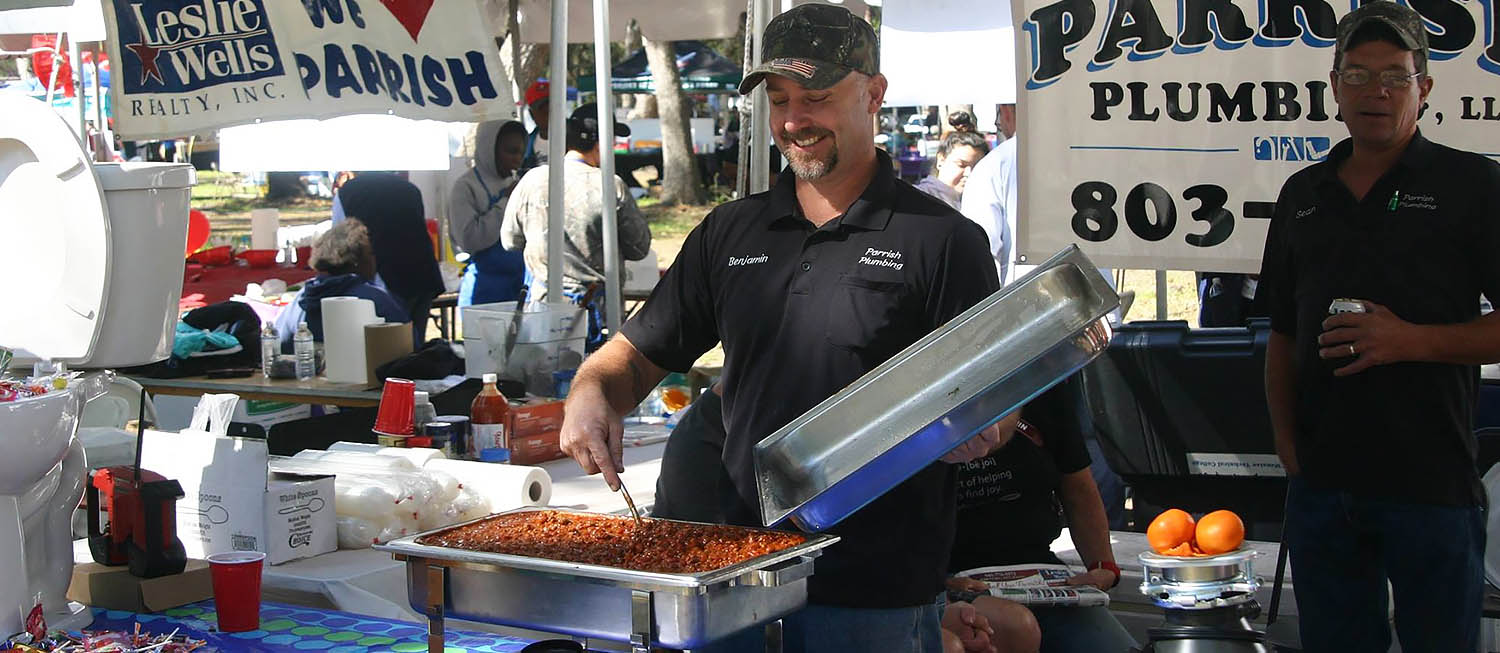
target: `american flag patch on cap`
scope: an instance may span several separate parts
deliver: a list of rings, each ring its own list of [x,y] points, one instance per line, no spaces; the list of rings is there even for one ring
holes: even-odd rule
[[[805,60],[789,58],[780,58],[773,60],[769,63],[770,67],[784,69],[802,76],[811,78],[816,72],[816,67],[810,62]]]

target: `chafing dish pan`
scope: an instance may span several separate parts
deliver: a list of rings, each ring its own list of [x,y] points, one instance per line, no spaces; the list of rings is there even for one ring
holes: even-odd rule
[[[591,638],[681,649],[701,646],[746,628],[771,622],[805,605],[807,578],[812,574],[814,558],[839,538],[814,534],[801,544],[713,571],[689,574],[652,573],[540,558],[464,550],[418,544],[418,538],[485,519],[400,538],[374,547],[406,563],[408,598],[414,610],[439,620],[449,617]],[[503,514],[542,509],[524,508]]]
[[[992,295],[896,355],[755,445],[754,458],[763,524],[775,525],[789,518],[802,529],[814,532],[829,528],[997,420],[1080,369],[1107,348],[1110,332],[1107,315],[1119,305],[1119,297],[1088,258],[1071,245],[1013,284]]]

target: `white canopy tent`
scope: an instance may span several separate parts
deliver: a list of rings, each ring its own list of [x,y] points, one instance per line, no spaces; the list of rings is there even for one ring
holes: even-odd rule
[[[881,70],[891,81],[885,101],[890,106],[907,106],[949,104],[1012,104],[1016,102],[1014,32],[1009,3],[990,0],[893,0],[884,6],[881,24]],[[949,60],[959,65],[946,65]]]
[[[608,42],[624,39],[625,24],[635,17],[645,39],[670,40],[725,38],[737,34],[741,18],[748,13],[753,23],[752,34],[759,35],[772,15],[811,0],[749,0],[704,0],[695,4],[690,12],[682,11],[681,3],[674,0],[593,0],[591,19],[585,24],[586,11],[581,3],[572,6],[568,0],[484,0],[485,14],[494,25],[515,24],[522,42],[552,44],[549,79],[566,79],[566,50],[559,45],[592,40],[595,46],[596,79],[608,79],[612,64]],[[618,332],[623,313],[615,206],[607,201],[602,208],[606,272],[606,324],[611,332]],[[562,203],[554,200],[563,196],[564,184],[561,174],[550,174],[548,252],[562,252]],[[749,140],[758,144],[770,143],[764,92],[755,92]],[[750,193],[767,188],[769,148],[756,146],[750,153]],[[614,108],[611,93],[600,93],[598,104],[601,143],[613,143]],[[614,160],[611,148],[603,148],[600,168],[603,186],[601,197],[613,197]],[[562,266],[548,265],[547,297],[560,297],[562,286]],[[880,6],[877,0],[834,0],[829,4],[839,4],[862,16],[869,6]],[[560,165],[564,155],[564,139],[552,137],[549,141],[549,165]],[[552,107],[565,107],[566,83],[551,85],[549,101]],[[561,110],[549,113],[549,134],[563,134],[565,117]],[[760,64],[760,39],[752,38],[751,66]],[[592,35],[582,27],[592,23]],[[543,23],[551,28],[543,33]],[[513,24],[509,12],[515,11]]]

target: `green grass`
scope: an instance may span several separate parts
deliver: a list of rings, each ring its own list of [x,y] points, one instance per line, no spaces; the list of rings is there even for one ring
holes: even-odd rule
[[[331,201],[319,198],[295,198],[273,201],[264,198],[260,187],[250,183],[247,177],[238,174],[210,170],[197,172],[197,181],[191,193],[191,207],[204,212],[212,226],[208,247],[229,244],[249,247],[250,213],[253,209],[274,208],[279,209],[281,225],[288,226],[312,223],[327,219],[331,216]]]

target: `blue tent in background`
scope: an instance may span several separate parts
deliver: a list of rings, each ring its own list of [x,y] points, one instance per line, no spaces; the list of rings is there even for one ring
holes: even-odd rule
[[[736,92],[742,77],[742,71],[739,65],[722,56],[699,41],[675,41],[675,55],[683,91],[694,93],[715,93]],[[654,93],[655,89],[645,50],[639,49],[611,69],[611,91],[618,93]],[[579,78],[579,91],[594,92],[597,85],[593,76]]]

